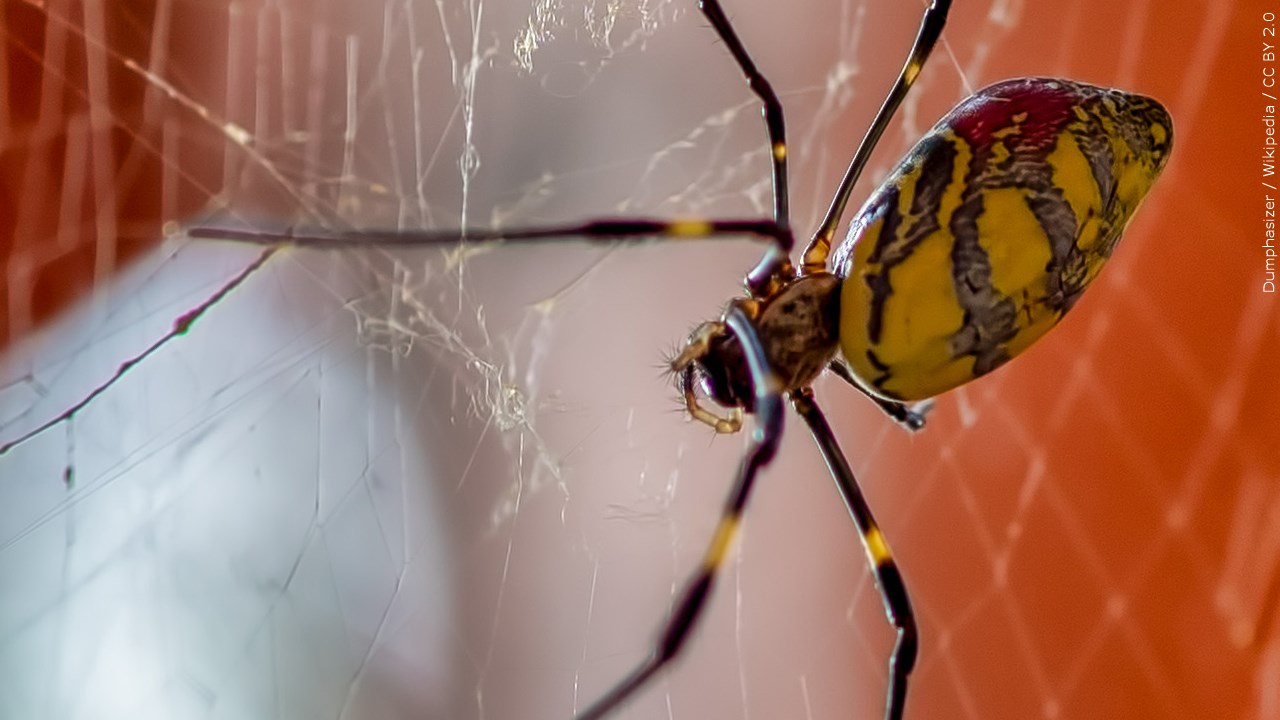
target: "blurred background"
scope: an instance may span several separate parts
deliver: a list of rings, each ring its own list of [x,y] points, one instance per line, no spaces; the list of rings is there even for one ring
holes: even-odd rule
[[[686,421],[661,363],[695,323],[717,316],[761,251],[747,240],[594,249],[575,243],[462,251],[280,251],[238,283],[261,249],[186,238],[183,227],[449,228],[573,221],[599,214],[746,217],[769,211],[768,162],[758,105],[691,0],[94,2],[4,0],[0,81],[0,445],[23,438],[124,372],[76,414],[0,455],[0,718],[569,718],[643,657],[686,574],[700,558],[746,441]],[[947,108],[986,83],[1017,75],[1057,75],[1144,92],[1163,100],[1176,121],[1174,157],[1100,280],[1057,331],[1002,371],[938,399],[926,431],[911,437],[835,379],[816,387],[908,579],[923,632],[908,718],[1271,718],[1280,716],[1280,642],[1274,625],[1280,566],[1280,326],[1276,295],[1262,292],[1263,33],[1276,3],[957,0],[943,41],[854,193],[861,199]],[[618,714],[619,718],[880,717],[892,639],[856,536],[812,442],[792,415],[782,453],[757,488],[736,554],[684,659]],[[844,166],[901,65],[925,4],[909,0],[724,1],[740,35],[787,105],[794,223],[802,236],[817,224]],[[184,335],[174,321],[207,304],[209,308]]]

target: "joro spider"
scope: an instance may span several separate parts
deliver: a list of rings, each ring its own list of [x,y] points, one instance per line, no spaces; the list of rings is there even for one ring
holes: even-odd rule
[[[722,318],[700,324],[670,364],[690,415],[724,434],[740,430],[745,412],[756,415],[752,441],[700,566],[691,574],[650,655],[584,712],[578,720],[599,719],[619,707],[679,655],[700,617],[730,548],[758,473],[773,459],[783,430],[783,396],[807,423],[859,532],[896,639],[890,659],[885,716],[893,720],[903,717],[908,679],[918,653],[917,629],[903,577],[810,386],[826,368],[876,402],[889,416],[911,429],[923,428],[924,417],[905,403],[924,400],[992,371],[1031,345],[1062,319],[1111,255],[1124,228],[1166,163],[1172,142],[1171,118],[1157,100],[1061,79],[1019,78],[976,91],[940,120],[869,198],[832,256],[832,241],[854,185],[878,140],[925,64],[945,25],[952,0],[935,0],[926,10],[903,69],[857,149],[823,220],[795,267],[789,258],[794,242],[788,209],[787,152],[782,105],[734,32],[718,0],[700,0],[700,9],[727,47],[763,107],[772,164],[773,212],[771,219],[683,220],[609,217],[566,226],[448,232],[269,233],[204,227],[190,230],[191,237],[324,248],[578,239],[601,242],[753,236],[770,246],[745,279],[747,295],[730,300]],[[701,404],[698,389],[729,412],[718,415]]]

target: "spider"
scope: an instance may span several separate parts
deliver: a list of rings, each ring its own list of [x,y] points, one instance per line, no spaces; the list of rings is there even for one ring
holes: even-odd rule
[[[698,325],[670,364],[689,414],[721,434],[740,431],[745,413],[755,415],[752,439],[704,557],[687,581],[650,654],[577,718],[598,719],[619,708],[679,655],[704,611],[758,476],[775,455],[783,431],[784,397],[807,423],[859,533],[896,640],[890,655],[884,717],[897,720],[904,714],[909,675],[918,655],[918,632],[904,579],[810,386],[827,369],[876,402],[890,417],[914,431],[924,426],[923,410],[911,406],[992,371],[1027,348],[1060,320],[1096,276],[1167,160],[1172,142],[1171,118],[1157,100],[1061,79],[1019,78],[980,89],[947,114],[898,165],[852,220],[846,240],[833,249],[832,242],[856,181],[883,132],[922,69],[944,28],[952,0],[935,0],[926,8],[906,63],[850,162],[824,218],[795,266],[790,259],[795,240],[790,223],[784,112],[779,99],[738,38],[718,0],[701,0],[700,8],[761,102],[771,154],[773,217],[762,219],[601,218],[567,226],[432,232],[273,233],[204,227],[190,229],[190,237],[321,248],[556,240],[572,237],[605,243],[751,236],[769,245],[763,257],[745,278],[746,295],[730,300],[722,317]],[[722,415],[703,405],[704,398],[728,410]]]

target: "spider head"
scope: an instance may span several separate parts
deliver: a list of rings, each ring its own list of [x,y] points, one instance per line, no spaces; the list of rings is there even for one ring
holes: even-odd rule
[[[754,403],[754,394],[750,372],[738,339],[721,327],[723,331],[708,338],[702,354],[695,357],[681,372],[682,390],[687,393],[698,387],[706,397],[725,408],[740,408],[748,412],[752,410]],[[694,342],[697,333],[689,342]]]
[[[705,322],[692,333],[681,351],[670,363],[685,405],[693,418],[710,426],[720,433],[733,433],[740,429],[744,412],[751,412],[755,406],[750,373],[738,341],[729,331],[724,321]],[[727,416],[722,416],[703,407],[699,400],[699,388],[705,397],[730,410]]]

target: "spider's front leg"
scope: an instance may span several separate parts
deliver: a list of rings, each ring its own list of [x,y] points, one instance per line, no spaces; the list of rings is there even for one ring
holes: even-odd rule
[[[695,354],[684,364],[687,369],[696,361],[698,348],[714,353],[716,345],[731,337],[736,338],[752,390],[750,405],[756,418],[752,444],[740,467],[737,479],[727,499],[718,526],[699,566],[690,576],[677,600],[673,613],[664,624],[652,653],[601,698],[577,716],[577,720],[598,720],[621,705],[675,658],[685,646],[696,624],[705,610],[715,582],[736,536],[748,498],[760,471],[775,456],[783,428],[783,412],[781,384],[770,367],[754,321],[748,314],[742,301],[731,304],[723,321],[703,324],[691,339],[689,352]]]
[[[682,397],[691,417],[709,426],[722,435],[739,432],[743,422],[744,408],[750,410],[752,405],[750,395],[755,391],[745,382],[730,383],[733,376],[745,379],[749,377],[742,352],[728,352],[735,344],[727,323],[728,311],[724,319],[704,322],[691,333],[680,353],[670,363],[670,369],[677,378]],[[747,322],[754,324],[759,315],[760,303],[749,298],[738,298],[731,303],[731,310],[736,308]],[[729,409],[727,416],[722,416],[704,407],[699,400],[698,387],[700,380],[704,394]]]

